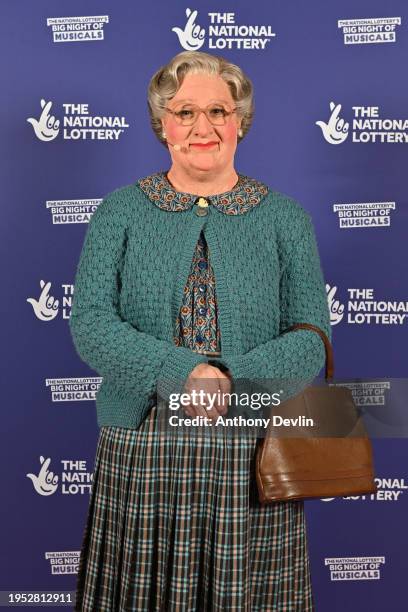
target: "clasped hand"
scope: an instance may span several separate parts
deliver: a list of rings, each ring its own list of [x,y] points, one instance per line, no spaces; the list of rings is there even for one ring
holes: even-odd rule
[[[190,374],[185,384],[184,392],[190,395],[193,391],[200,393],[206,397],[210,396],[215,398],[214,403],[197,404],[190,402],[190,404],[183,407],[184,412],[191,417],[202,416],[214,419],[221,415],[226,415],[228,408],[228,398],[225,398],[224,394],[230,393],[232,381],[230,375],[224,373],[216,367],[205,363],[201,363],[196,366]]]

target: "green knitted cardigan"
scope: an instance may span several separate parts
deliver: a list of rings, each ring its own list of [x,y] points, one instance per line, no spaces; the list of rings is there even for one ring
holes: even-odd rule
[[[173,193],[183,204],[183,209],[174,212],[155,206],[151,199],[162,197],[159,192],[149,198],[137,182],[115,190],[104,198],[90,220],[76,271],[73,300],[69,324],[75,348],[80,358],[103,378],[96,400],[98,424],[137,428],[159,396],[168,400],[170,393],[180,392],[188,376],[197,364],[208,362],[210,358],[173,343],[173,332],[196,243],[202,229],[208,244],[211,262],[214,269],[222,354],[217,361],[229,370],[233,379],[280,379],[313,380],[319,373],[325,361],[324,345],[318,334],[307,329],[282,334],[283,330],[297,322],[309,322],[322,328],[331,340],[330,318],[323,276],[314,229],[310,215],[292,198],[267,187],[258,205],[239,215],[224,214],[217,206],[209,206],[207,215],[197,215],[196,195]]]

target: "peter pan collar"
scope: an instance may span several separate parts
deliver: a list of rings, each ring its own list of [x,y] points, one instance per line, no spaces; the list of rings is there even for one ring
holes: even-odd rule
[[[232,189],[226,192],[210,196],[205,196],[209,203],[225,214],[235,215],[247,212],[259,203],[268,192],[269,190],[268,186],[262,182],[242,174],[238,173],[238,181]],[[189,209],[195,204],[200,195],[176,191],[167,177],[167,171],[161,171],[149,175],[138,180],[136,184],[147,196],[150,200],[160,208],[169,211],[180,211]]]

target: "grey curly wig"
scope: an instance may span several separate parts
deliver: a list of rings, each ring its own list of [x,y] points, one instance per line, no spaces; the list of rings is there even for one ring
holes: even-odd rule
[[[180,87],[187,73],[202,73],[208,75],[219,75],[228,86],[237,108],[237,114],[242,120],[241,124],[242,136],[238,136],[238,143],[242,140],[250,128],[254,112],[253,87],[251,81],[238,66],[221,57],[198,51],[184,51],[173,57],[167,65],[161,67],[151,78],[148,88],[148,107],[152,129],[161,143],[166,146],[166,142],[162,135],[162,126],[161,119],[168,102],[172,99]]]

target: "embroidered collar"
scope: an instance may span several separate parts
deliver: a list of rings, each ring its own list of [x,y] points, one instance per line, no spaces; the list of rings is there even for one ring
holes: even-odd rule
[[[226,192],[210,196],[205,196],[209,203],[224,213],[233,215],[242,214],[248,211],[258,204],[269,191],[268,186],[260,181],[238,173],[238,181],[232,189]],[[167,171],[160,171],[140,179],[136,183],[152,202],[162,209],[170,211],[180,211],[189,209],[196,203],[197,199],[201,195],[176,191],[167,177]]]

